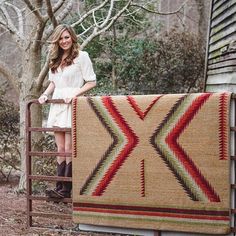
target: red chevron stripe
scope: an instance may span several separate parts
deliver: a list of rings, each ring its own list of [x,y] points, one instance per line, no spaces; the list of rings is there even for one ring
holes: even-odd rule
[[[148,105],[148,106],[143,113],[143,111],[141,111],[141,110],[137,103],[136,102],[133,96],[127,96],[127,99],[129,103],[130,103],[132,107],[138,115],[140,118],[140,119],[144,120],[144,119],[153,106],[162,96],[162,95],[158,96]]]
[[[210,201],[214,202],[218,202],[220,201],[219,197],[210,184],[204,177],[200,172],[194,163],[188,156],[178,143],[177,140],[181,134],[190,122],[201,107],[211,95],[210,93],[206,94],[203,94],[194,100],[192,104],[187,110],[181,117],[176,125],[171,131],[166,138],[166,142],[169,146],[172,151],[176,154],[176,156],[197,184],[202,190],[206,195]]]
[[[102,101],[108,112],[109,112],[116,123],[120,128],[127,139],[127,143],[121,151],[108,169],[100,182],[92,194],[94,196],[101,196],[119,169],[128,157],[137,144],[138,142],[138,138],[136,135],[129,126],[125,120],[119,112],[113,103],[112,98],[108,96],[104,96],[103,98],[102,96]]]
[[[87,208],[79,207],[75,207],[74,206],[73,211],[76,211],[95,212],[102,213],[119,214],[126,215],[124,214],[130,215],[153,216],[168,217],[172,217],[181,219],[191,219],[208,220],[229,221],[230,219],[230,217],[226,216],[227,217],[221,216],[216,216],[198,215],[188,215],[172,213],[166,213],[154,212],[140,211],[122,210],[117,210],[105,209],[99,208],[101,209],[95,208]]]
[[[227,160],[227,137],[226,133],[227,129],[227,119],[226,121],[227,113],[227,93],[222,93],[220,97],[219,110],[219,146],[220,156],[220,160]]]

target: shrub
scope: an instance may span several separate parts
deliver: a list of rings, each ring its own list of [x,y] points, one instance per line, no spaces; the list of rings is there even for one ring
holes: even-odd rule
[[[181,93],[195,91],[200,91],[202,88],[204,68],[204,50],[196,37],[186,32],[179,32],[173,31],[173,32],[157,39],[132,39],[128,41],[124,40],[120,41],[114,51],[118,58],[117,71],[117,86],[120,90],[122,88],[128,91],[139,93]]]
[[[165,34],[156,38],[154,36],[147,38],[140,37],[138,38],[132,38],[124,37],[116,39],[115,43],[109,37],[103,38],[99,40],[99,46],[97,46],[98,42],[89,44],[87,49],[92,55],[95,62],[95,69],[98,81],[98,85],[92,93],[99,95],[110,94],[144,94],[157,93],[155,94],[171,93],[200,92],[203,88],[204,63],[205,53],[199,39],[194,35],[187,32],[178,32],[174,30],[170,34]]]
[[[36,175],[45,175],[52,176],[56,175],[56,158],[54,157],[45,157],[47,158],[39,157],[34,157],[33,162],[33,164],[32,173]],[[41,138],[37,143],[37,146],[40,147],[40,151],[46,152],[55,151],[56,151],[56,146],[54,136],[52,136],[52,135],[44,132]],[[33,181],[32,188],[33,193],[35,194],[44,193],[45,189],[48,187],[48,183],[44,181]]]
[[[10,175],[13,170],[20,170],[20,163],[19,140],[19,114],[18,109],[13,103],[9,102],[5,99],[4,93],[0,90],[0,121],[1,119],[0,126],[0,147],[1,151],[0,156],[0,172],[1,176],[0,178],[2,178],[7,181],[9,180]]]

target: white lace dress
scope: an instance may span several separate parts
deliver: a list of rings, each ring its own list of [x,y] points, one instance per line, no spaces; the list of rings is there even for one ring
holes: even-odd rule
[[[79,55],[74,59],[74,63],[71,65],[66,67],[61,70],[61,68],[58,68],[58,72],[55,73],[49,72],[49,80],[54,82],[55,86],[55,89],[53,93],[52,99],[59,99],[70,98],[75,97],[77,89],[83,86],[84,82],[93,81],[97,80],[95,75],[91,61],[87,52],[83,51],[79,51]],[[51,128],[52,127],[71,128],[71,104],[51,104],[47,123],[47,127]]]

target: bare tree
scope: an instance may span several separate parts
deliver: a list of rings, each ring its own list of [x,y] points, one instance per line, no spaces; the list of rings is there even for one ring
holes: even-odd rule
[[[60,0],[56,1],[52,0],[0,0],[0,27],[9,32],[17,45],[21,49],[22,55],[22,64],[23,72],[21,78],[13,80],[19,94],[20,116],[20,123],[21,151],[22,175],[18,188],[23,189],[25,185],[25,138],[24,134],[25,120],[25,105],[28,100],[38,97],[42,90],[48,70],[48,65],[47,60],[43,61],[42,56],[45,46],[53,30],[58,24],[62,23],[72,10],[74,5],[78,4],[77,20],[70,24],[74,27],[80,27],[81,31],[77,36],[81,42],[81,48],[85,47],[89,42],[109,29],[120,17],[124,17],[132,15],[138,11],[145,11],[152,14],[174,14],[181,11],[187,0],[182,4],[174,12],[162,13],[153,8],[155,1],[133,0],[98,0],[94,6],[90,9],[83,10],[82,3],[72,0]],[[40,107],[38,107],[33,112],[32,119],[35,124],[41,125]],[[10,71],[10,67],[5,69]]]

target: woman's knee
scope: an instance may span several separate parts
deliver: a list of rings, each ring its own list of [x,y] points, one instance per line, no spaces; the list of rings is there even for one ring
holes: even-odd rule
[[[57,145],[57,151],[60,152],[65,152],[66,150],[64,145]]]
[[[65,148],[65,152],[71,152],[72,150],[72,149],[71,145],[66,145]]]
[[[65,136],[64,132],[55,132],[54,135],[55,135],[55,139],[57,147],[57,151],[60,152],[65,152]]]
[[[57,156],[57,162],[60,164],[65,161],[67,162],[66,159],[66,157],[62,156]]]
[[[72,157],[66,157],[66,162],[67,164],[71,162],[72,161]]]
[[[71,135],[70,134],[66,134],[65,137],[65,152],[71,152],[72,148]]]

